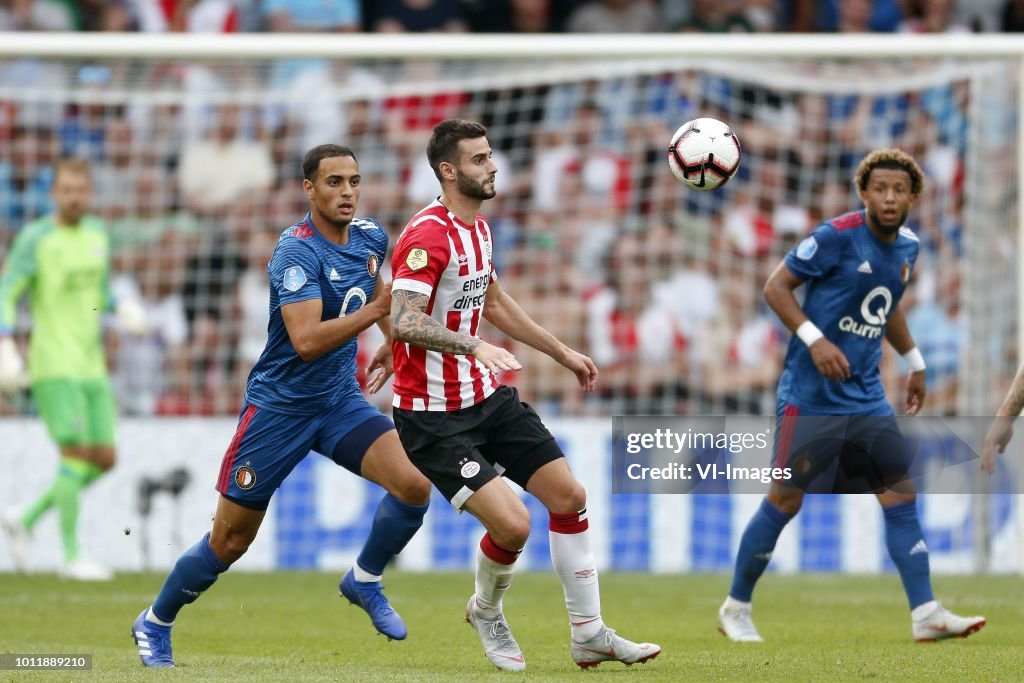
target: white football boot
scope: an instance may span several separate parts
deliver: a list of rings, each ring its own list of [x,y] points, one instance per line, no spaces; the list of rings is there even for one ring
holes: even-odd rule
[[[28,548],[30,533],[24,526],[17,511],[12,509],[5,512],[0,519],[0,526],[7,537],[11,555],[14,566],[17,571],[23,573],[27,571]]]
[[[491,617],[481,616],[482,610],[477,609],[475,593],[469,600],[466,610],[466,621],[475,627],[481,639],[486,656],[491,663],[501,670],[510,671],[523,671],[526,667],[526,663],[520,648],[512,635],[509,627],[501,611],[497,611],[496,616]]]
[[[606,626],[591,639],[583,643],[572,642],[571,647],[572,656],[575,663],[582,668],[596,667],[599,663],[609,661],[619,661],[629,666],[635,663],[643,663],[656,657],[662,652],[659,645],[648,643],[636,643],[625,639],[620,636],[612,629]]]
[[[114,577],[113,573],[107,568],[93,561],[80,557],[73,561],[65,564],[58,570],[58,574],[61,578],[82,581],[111,581]]]
[[[934,608],[919,619],[912,619],[912,631],[915,642],[933,642],[954,637],[965,638],[982,629],[987,622],[983,616],[963,617],[954,614],[943,607],[936,601],[915,608],[915,612],[934,603]]]
[[[751,614],[752,608],[751,603],[746,603],[728,597],[718,611],[718,630],[724,635],[734,642],[763,642],[763,638],[759,634],[752,620]]]

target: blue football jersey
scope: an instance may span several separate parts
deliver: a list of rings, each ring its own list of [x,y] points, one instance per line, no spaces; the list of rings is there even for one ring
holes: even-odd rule
[[[918,256],[919,241],[912,231],[901,227],[894,242],[886,243],[876,237],[868,227],[865,212],[861,210],[843,215],[821,224],[786,256],[785,264],[792,273],[805,281],[804,313],[848,359],[852,377],[842,383],[827,379],[815,367],[808,347],[794,335],[790,342],[778,388],[778,398],[795,406],[835,414],[891,414],[880,375],[881,343],[884,336],[887,316],[898,306]]]
[[[309,414],[320,412],[349,396],[361,392],[355,377],[357,344],[355,337],[311,362],[303,361],[293,347],[281,314],[281,306],[310,299],[321,299],[323,304],[322,321],[334,319],[357,311],[372,298],[377,284],[377,276],[387,250],[388,239],[386,231],[373,219],[357,218],[350,223],[348,244],[338,245],[327,240],[319,233],[308,213],[303,220],[283,232],[268,265],[270,300],[270,318],[266,347],[250,373],[245,396],[246,402],[273,411]]]

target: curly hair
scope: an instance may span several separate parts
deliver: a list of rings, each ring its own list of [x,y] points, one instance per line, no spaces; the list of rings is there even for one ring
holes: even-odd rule
[[[858,191],[865,192],[872,170],[879,169],[902,170],[909,174],[911,181],[911,194],[918,197],[924,189],[924,174],[914,159],[904,151],[894,148],[873,150],[859,164],[855,172],[854,181]]]

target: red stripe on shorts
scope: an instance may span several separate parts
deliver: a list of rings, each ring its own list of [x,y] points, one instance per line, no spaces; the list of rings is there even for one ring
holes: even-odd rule
[[[778,427],[780,431],[775,467],[778,468],[784,468],[787,464],[791,454],[790,451],[799,412],[799,408],[788,403],[783,413],[782,424]]]
[[[218,479],[217,490],[222,493],[226,493],[230,482],[231,473],[233,469],[233,465],[245,433],[248,428],[257,409],[255,405],[250,404],[243,414],[230,445],[223,458]]]

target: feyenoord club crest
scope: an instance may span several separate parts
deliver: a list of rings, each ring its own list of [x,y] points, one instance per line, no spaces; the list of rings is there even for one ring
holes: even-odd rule
[[[367,267],[369,275],[374,278],[377,276],[379,269],[379,260],[377,254],[373,253],[370,253],[367,260]]]
[[[256,476],[253,469],[247,465],[241,467],[236,471],[235,478],[235,482],[238,487],[243,490],[249,490],[256,484]]]
[[[904,261],[901,268],[900,273],[900,278],[901,282],[905,285],[908,283],[911,273],[911,266],[908,261]]]

